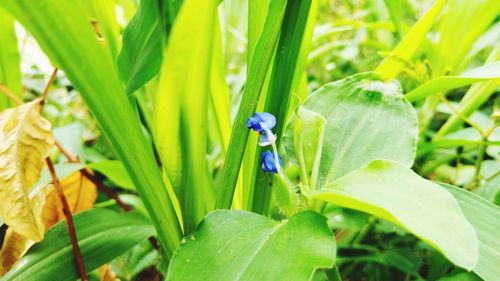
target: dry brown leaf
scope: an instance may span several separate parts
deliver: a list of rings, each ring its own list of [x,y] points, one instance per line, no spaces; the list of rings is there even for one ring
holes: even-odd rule
[[[32,241],[17,233],[11,228],[8,228],[4,240],[3,245],[0,252],[0,276],[2,276],[11,269],[14,264],[20,259],[35,242]]]
[[[92,208],[95,202],[97,195],[97,187],[88,178],[83,176],[80,172],[76,172],[60,181],[62,188],[71,210],[73,214]],[[35,242],[28,239],[9,228],[5,237],[0,253],[0,276],[4,275],[27,251]],[[45,205],[42,215],[46,229],[48,229],[53,225],[61,220],[65,219],[62,209],[62,204],[58,195],[53,186],[48,186],[43,189],[48,191]]]
[[[0,203],[0,215],[6,224],[14,231],[30,240],[39,241],[44,237],[45,229],[41,215],[45,200],[45,192],[40,192],[32,196],[29,194],[32,186],[39,180],[41,171],[45,164],[44,160],[48,155],[54,143],[51,131],[51,124],[39,114],[40,100],[38,99],[33,101],[5,111],[0,114]]]

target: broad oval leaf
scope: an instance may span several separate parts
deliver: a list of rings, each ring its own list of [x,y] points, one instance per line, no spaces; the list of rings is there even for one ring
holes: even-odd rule
[[[104,209],[95,209],[77,214],[73,217],[78,240],[86,270],[90,272],[125,252],[148,237],[154,234],[154,227],[146,220],[142,216],[138,216],[133,213],[119,213]],[[65,221],[61,221],[48,231],[44,240],[30,249],[26,255],[18,262],[16,266],[3,277],[0,281],[19,280],[33,281],[44,280],[77,280],[80,276],[76,267]]]
[[[455,197],[459,204],[465,216],[473,226],[477,234],[479,241],[479,259],[477,264],[473,269],[474,272],[486,281],[492,281],[497,280],[500,275],[500,209],[499,207],[468,191],[449,185],[441,183],[441,185]]]
[[[41,192],[33,196],[29,194],[32,187],[39,179],[42,170],[45,164],[44,160],[48,155],[54,142],[51,131],[51,124],[39,114],[40,99],[29,102],[18,107],[4,111],[0,115],[0,203],[0,215],[7,225],[23,236],[34,241],[39,241],[44,237],[45,228],[42,221],[41,214],[45,200],[45,194]]]
[[[377,159],[387,159],[397,161],[408,167],[412,165],[415,155],[418,130],[416,113],[411,105],[402,95],[400,85],[394,80],[386,82],[380,80],[378,75],[371,73],[362,73],[326,85],[313,93],[301,106],[299,111],[317,115],[325,120],[322,145],[320,146],[321,156],[317,181],[320,188],[330,182]],[[293,123],[288,125],[287,133],[285,135],[285,147],[288,154],[297,155],[294,145],[296,132]],[[318,118],[301,118],[301,114],[296,114],[301,120],[301,126],[305,128],[317,125]]]
[[[328,184],[323,190],[310,194],[312,198],[322,200],[342,206],[359,210],[384,219],[402,227],[440,251],[451,261],[457,265],[469,270],[473,269],[478,259],[478,242],[475,231],[463,214],[458,204],[451,194],[437,185],[420,177],[408,168],[399,163],[385,160],[377,160],[366,166]]]
[[[333,266],[336,252],[335,238],[326,223],[326,218],[312,211],[301,212],[291,217],[288,221],[280,222],[250,212],[222,210],[213,212],[206,216],[192,236],[188,237],[176,251],[170,265],[167,280],[201,280],[206,281],[215,280],[219,281],[230,280],[310,280],[317,268],[328,268]]]

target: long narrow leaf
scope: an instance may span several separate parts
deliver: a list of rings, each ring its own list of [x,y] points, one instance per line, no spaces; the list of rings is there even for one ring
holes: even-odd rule
[[[73,217],[79,244],[85,264],[87,270],[92,271],[130,249],[137,244],[154,234],[154,228],[142,216],[132,213],[117,213],[113,211],[102,209],[96,209],[77,214]],[[1,280],[5,281],[14,280],[37,281],[42,280],[77,280],[80,275],[75,264],[71,243],[65,221],[61,221],[48,231],[45,240],[31,249]]]
[[[80,93],[97,120],[101,128],[125,166],[145,204],[157,229],[158,233],[166,254],[170,256],[180,241],[181,230],[161,175],[154,158],[152,150],[144,136],[137,117],[129,102],[119,79],[113,62],[109,53],[99,45],[96,34],[92,28],[85,14],[81,13],[84,8],[79,1],[64,0],[60,1],[46,0],[35,1],[25,0],[1,0],[0,5],[13,14],[37,40],[44,51],[55,64],[65,71],[66,75]]]
[[[292,98],[292,87],[296,81],[300,79],[302,72],[296,72],[299,62],[299,57],[306,27],[312,2],[311,0],[306,0],[302,1],[289,1],[283,22],[281,36],[277,47],[278,51],[276,55],[271,77],[271,81],[265,103],[264,110],[276,116],[277,120],[275,131],[278,136],[281,136],[289,109],[290,102]],[[257,149],[254,162],[253,182],[255,187],[253,203],[253,211],[260,213],[266,213],[270,205],[271,193],[271,189],[269,185],[271,178],[264,174],[261,169],[259,160],[263,149]],[[281,142],[279,137],[277,144]]]
[[[476,82],[489,80],[500,79],[500,62],[495,62],[469,71],[458,76],[444,76],[436,78],[427,82],[406,94],[405,97],[410,101],[415,101],[427,97],[427,96],[435,93],[448,91],[452,89],[462,87]]]
[[[22,91],[21,78],[20,57],[18,48],[18,44],[13,17],[7,13],[4,9],[0,7],[0,79],[0,83],[6,86],[17,96],[21,97]],[[0,111],[14,104],[0,89]]]
[[[210,74],[212,58],[212,50],[214,43],[215,27],[218,23],[217,18],[217,0],[209,0],[201,2],[194,0],[185,0],[173,27],[165,54],[165,62],[161,73],[159,89],[156,99],[155,128],[155,137],[160,155],[180,202],[182,212],[185,232],[191,232],[205,214],[205,192],[213,187],[207,177],[208,170],[206,158],[208,123],[208,109],[210,89]]]
[[[404,61],[410,60],[421,45],[430,29],[443,8],[447,0],[437,0],[433,5],[426,13],[412,28],[386,59],[376,68],[375,72],[387,78],[395,78],[401,71],[404,65]]]
[[[222,174],[218,186],[217,200],[216,204],[217,208],[230,208],[245,148],[249,132],[245,125],[247,118],[253,115],[259,99],[260,93],[262,89],[275,47],[277,43],[287,1],[285,0],[277,0],[270,3],[269,11],[261,37],[258,41],[254,55],[250,65],[247,81],[240,107],[233,125],[232,135]]]

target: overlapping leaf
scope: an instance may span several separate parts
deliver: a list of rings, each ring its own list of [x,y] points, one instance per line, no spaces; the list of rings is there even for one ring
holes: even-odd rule
[[[320,187],[377,159],[387,159],[397,161],[408,167],[412,165],[415,156],[417,133],[417,120],[415,112],[410,103],[403,98],[399,84],[395,81],[382,81],[379,76],[372,73],[361,73],[324,86],[312,94],[301,106],[295,118],[304,119],[296,124],[302,126],[302,130],[310,130],[309,134],[315,134],[319,143],[314,145],[321,151],[297,151],[301,147],[296,147],[299,142],[305,142],[305,136],[296,129],[294,123],[289,124],[285,136],[285,144],[286,152],[302,166],[317,166],[317,179],[309,179],[318,183]],[[321,154],[313,160],[319,161],[319,165],[303,158],[306,153],[310,156]],[[325,124],[318,127],[317,121],[322,118]],[[312,132],[316,127],[322,131]],[[310,144],[305,143],[306,147],[311,148]],[[312,171],[304,171],[304,175]]]
[[[65,196],[70,208],[71,213],[74,214],[92,208],[97,196],[97,189],[93,182],[83,176],[79,171],[61,180],[61,184]],[[12,267],[26,252],[35,242],[16,232],[9,228],[0,251],[0,276],[12,268]],[[61,200],[54,188],[51,186],[45,187],[48,191],[42,214],[44,226],[48,229],[58,222],[65,219]],[[41,192],[45,194],[47,192]]]

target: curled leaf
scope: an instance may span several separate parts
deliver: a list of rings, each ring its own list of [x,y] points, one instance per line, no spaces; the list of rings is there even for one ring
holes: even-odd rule
[[[45,200],[45,195],[42,191],[30,197],[31,187],[37,182],[44,165],[44,160],[49,154],[54,142],[51,132],[51,124],[39,114],[40,100],[38,99],[0,113],[0,203],[0,218],[16,232],[33,241],[39,241],[43,238],[45,230],[41,215]]]
[[[97,196],[97,189],[94,183],[84,176],[79,171],[64,178],[61,182],[64,194],[68,202],[72,214],[87,210],[92,208]],[[5,237],[0,253],[0,276],[4,275],[8,271],[9,271],[34,243],[34,241],[27,238],[9,228]],[[47,187],[41,190],[47,190],[46,201],[42,214],[43,222],[47,230],[61,220],[65,219],[60,199],[57,193],[53,187]]]

